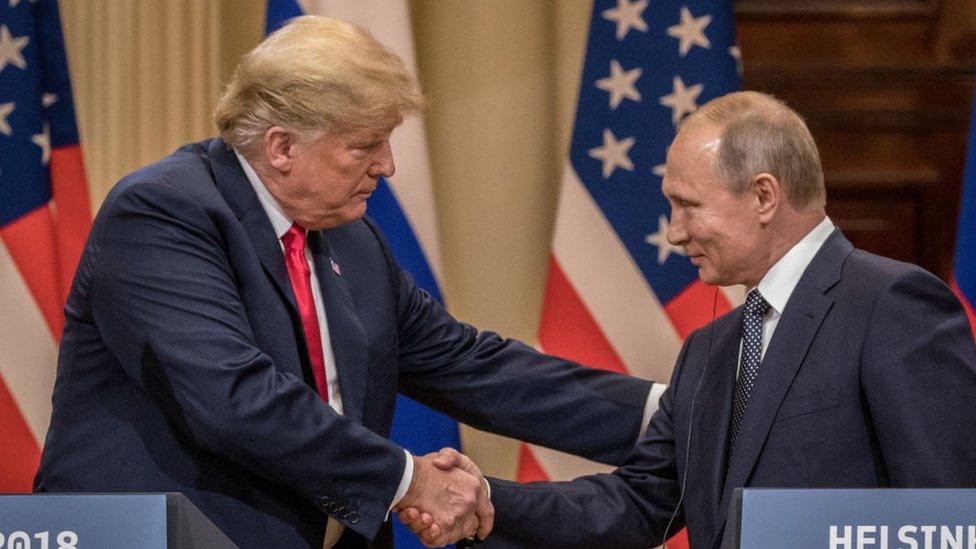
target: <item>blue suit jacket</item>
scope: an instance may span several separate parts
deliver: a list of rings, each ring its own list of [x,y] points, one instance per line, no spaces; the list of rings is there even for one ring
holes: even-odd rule
[[[728,432],[742,321],[741,307],[692,334],[685,342],[668,388],[646,434],[624,465],[612,474],[587,477],[567,483],[537,484],[521,487],[502,481],[491,481],[497,514],[495,530],[484,547],[646,547],[660,544],[672,512],[679,509],[669,535],[687,525],[692,548],[712,548],[720,542],[733,490],[737,487],[976,487],[976,348],[961,306],[945,285],[923,269],[856,250],[837,230],[825,243],[799,281],[784,310],[766,352],[743,421],[733,461],[726,463]],[[680,481],[686,479],[684,495],[679,506]]]
[[[398,267],[374,225],[366,219],[310,235],[309,242],[322,289],[346,415],[339,416],[322,402],[313,388],[299,317],[279,244],[270,223],[231,149],[217,139],[185,146],[166,159],[127,176],[109,194],[94,223],[68,300],[53,401],[53,416],[35,486],[38,491],[104,492],[125,491],[183,492],[241,547],[320,547],[327,516],[347,526],[344,542],[356,547],[381,534],[374,546],[388,545],[384,520],[404,467],[404,452],[387,439],[397,390],[475,426],[609,462],[621,462],[636,441],[649,383],[542,356],[524,345],[455,321]],[[341,276],[331,269],[330,260],[341,266]]]

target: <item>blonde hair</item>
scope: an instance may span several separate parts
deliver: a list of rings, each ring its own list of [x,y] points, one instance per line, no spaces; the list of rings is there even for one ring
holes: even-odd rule
[[[225,141],[249,157],[269,127],[280,126],[306,139],[314,139],[331,130],[373,129],[391,130],[407,116],[419,113],[423,109],[424,99],[418,83],[399,57],[376,40],[364,28],[338,20],[317,16],[301,16],[293,19],[268,37],[241,59],[215,108],[214,121]]]
[[[824,206],[826,195],[822,167],[816,144],[802,117],[783,102],[769,95],[753,91],[743,91],[728,94],[710,101],[684,120],[682,126],[704,122],[721,127],[721,141],[715,167],[728,183],[730,191],[734,194],[745,192],[754,176],[764,172],[774,175],[783,186],[789,203],[799,211],[811,205]]]

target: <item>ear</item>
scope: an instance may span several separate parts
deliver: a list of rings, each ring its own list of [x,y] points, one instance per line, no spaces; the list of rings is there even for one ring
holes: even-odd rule
[[[273,126],[267,130],[262,139],[262,148],[265,158],[270,166],[282,174],[286,174],[290,172],[293,166],[294,158],[294,148],[296,141],[293,135],[285,129],[278,126]]]
[[[754,176],[751,182],[751,190],[755,196],[760,222],[764,224],[769,224],[775,215],[776,211],[780,208],[785,197],[780,183],[776,177],[771,174],[765,172]]]

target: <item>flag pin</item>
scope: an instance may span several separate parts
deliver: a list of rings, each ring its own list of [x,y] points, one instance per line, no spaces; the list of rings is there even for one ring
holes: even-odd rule
[[[330,257],[330,261],[333,272],[338,276],[342,276],[341,268],[337,262],[331,258]]]

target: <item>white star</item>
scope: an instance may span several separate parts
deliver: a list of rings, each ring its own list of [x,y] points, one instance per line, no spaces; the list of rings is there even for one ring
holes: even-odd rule
[[[20,51],[26,46],[29,41],[29,37],[25,36],[14,38],[5,24],[0,27],[0,72],[10,63],[22,69],[26,68],[26,62]]]
[[[661,163],[653,167],[652,172],[657,176],[663,178],[666,172],[666,163]]]
[[[682,6],[680,14],[681,20],[679,24],[668,28],[667,35],[680,39],[679,52],[681,57],[684,57],[690,50],[695,45],[708,49],[710,46],[710,42],[704,33],[704,29],[709,25],[712,19],[711,15],[705,15],[696,19],[687,7]]]
[[[32,135],[31,141],[41,148],[42,158],[42,164],[46,166],[49,162],[51,149],[50,144],[50,132],[48,123],[44,122],[42,133]]]
[[[20,0],[9,0],[9,7],[14,8],[12,7],[16,7],[19,4]]]
[[[57,95],[53,93],[43,93],[41,97],[41,102],[43,107],[47,108],[54,104],[58,99]]]
[[[603,145],[600,147],[593,148],[588,151],[589,156],[596,159],[602,160],[603,164],[602,174],[604,179],[608,179],[618,166],[629,171],[633,171],[634,167],[627,153],[633,145],[635,140],[632,136],[618,141],[610,129],[604,129],[603,136]]]
[[[11,136],[13,132],[7,120],[7,116],[15,109],[15,102],[6,103],[0,104],[0,132],[8,136]]]
[[[627,36],[632,27],[642,32],[647,32],[648,27],[642,16],[642,12],[646,9],[649,0],[641,0],[631,3],[630,0],[617,0],[617,7],[603,11],[601,15],[605,19],[616,23],[616,37],[619,42]]]
[[[625,72],[617,60],[611,59],[610,76],[596,81],[596,87],[610,93],[609,105],[611,109],[616,109],[625,97],[634,101],[641,101],[641,96],[633,84],[638,80],[642,74],[642,69],[638,67]]]
[[[686,115],[697,110],[698,106],[696,100],[703,90],[703,84],[697,84],[687,89],[682,79],[678,76],[673,76],[673,92],[660,98],[659,103],[672,109],[672,120],[675,125]]]
[[[742,62],[741,51],[738,46],[731,46],[729,49],[729,54],[735,59],[737,71],[740,77],[742,76],[743,72],[743,67]]]
[[[666,216],[660,214],[658,232],[650,234],[645,238],[645,242],[658,247],[658,264],[664,264],[671,252],[683,256],[687,254],[682,247],[672,245],[667,239],[667,234],[669,227],[669,223]]]

